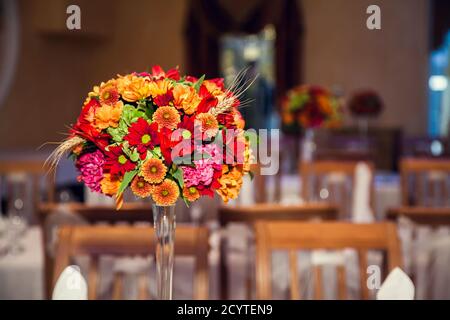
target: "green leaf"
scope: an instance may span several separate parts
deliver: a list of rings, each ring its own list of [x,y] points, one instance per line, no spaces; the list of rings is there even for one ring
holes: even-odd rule
[[[181,188],[183,188],[184,187],[183,172],[181,168],[177,166],[175,171],[172,174],[173,178],[177,181]]]
[[[119,187],[118,191],[117,196],[120,196],[128,186],[138,172],[138,170],[132,170],[134,171],[129,171],[125,173],[124,177]]]
[[[197,92],[199,91],[202,84],[205,78],[205,75],[202,75],[193,86],[194,88]]]

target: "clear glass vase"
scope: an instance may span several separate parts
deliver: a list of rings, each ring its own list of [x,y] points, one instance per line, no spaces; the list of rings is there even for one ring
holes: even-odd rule
[[[174,254],[175,226],[176,228],[175,217],[175,206],[159,206],[153,203],[153,209],[154,225],[156,237],[156,263],[157,291],[158,299],[163,300],[172,300],[172,282],[173,276]]]

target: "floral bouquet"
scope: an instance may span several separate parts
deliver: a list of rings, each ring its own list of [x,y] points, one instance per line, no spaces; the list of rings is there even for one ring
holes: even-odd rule
[[[229,89],[225,89],[223,79],[208,79],[189,76],[181,76],[176,68],[165,73],[159,66],[154,66],[151,73],[134,73],[112,79],[93,88],[84,103],[77,121],[70,129],[70,136],[59,145],[50,158],[51,164],[55,167],[64,153],[69,152],[80,174],[78,179],[83,182],[93,191],[115,197],[118,209],[123,204],[123,191],[129,187],[135,196],[143,198],[151,197],[157,206],[171,206],[181,197],[188,205],[203,195],[213,196],[216,191],[226,203],[230,199],[236,198],[242,184],[242,177],[249,172],[252,157],[249,143],[250,139],[244,131],[244,121],[238,109],[240,92],[236,83]]]
[[[348,106],[352,114],[357,117],[374,117],[378,116],[381,112],[383,108],[383,103],[381,99],[378,94],[374,91],[370,90],[361,90],[363,91],[356,92],[351,98],[349,102]]]
[[[287,133],[294,133],[299,134],[303,129],[324,127],[326,128],[335,127],[339,125],[341,121],[341,108],[337,98],[333,96],[330,92],[323,88],[318,86],[306,85],[301,85],[289,90],[282,102],[281,114],[283,131]]]

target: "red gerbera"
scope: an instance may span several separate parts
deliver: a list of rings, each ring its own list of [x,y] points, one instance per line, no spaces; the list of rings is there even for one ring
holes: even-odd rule
[[[136,146],[142,160],[145,159],[147,150],[152,149],[159,144],[158,129],[158,124],[154,122],[155,123],[149,124],[144,118],[140,118],[129,127],[128,134],[123,138],[132,146]]]
[[[123,151],[121,146],[110,146],[106,152],[106,158],[105,169],[112,175],[124,175],[128,171],[135,169],[136,165],[135,163],[131,161],[128,157]]]

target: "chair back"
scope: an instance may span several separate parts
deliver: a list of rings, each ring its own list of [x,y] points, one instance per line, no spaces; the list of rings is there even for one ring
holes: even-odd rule
[[[302,185],[302,198],[308,202],[327,202],[338,205],[340,210],[339,219],[350,219],[355,181],[355,174],[358,163],[365,163],[369,168],[371,172],[370,191],[369,189],[370,201],[370,205],[373,213],[374,189],[374,166],[372,162],[349,161],[335,161],[320,160],[311,162],[300,162],[299,167]]]
[[[95,300],[97,296],[99,277],[99,258],[103,255],[109,255],[117,257],[124,256],[146,256],[155,255],[155,236],[153,227],[113,226],[65,226],[60,229],[54,271],[54,285],[61,272],[68,266],[75,257],[84,255],[90,257],[89,269],[87,277],[88,283],[88,300]],[[208,251],[209,253],[208,230],[202,227],[179,226],[176,231],[175,252],[176,256],[195,256],[194,290],[193,297],[197,299],[207,299],[209,291]],[[123,274],[117,272],[114,276],[113,291],[113,299],[122,299],[123,279]],[[145,286],[146,281],[141,281],[139,287],[139,298],[143,299],[148,298]]]
[[[8,177],[11,177],[24,175],[25,177],[24,181],[27,182],[31,181],[32,187],[32,200],[33,210],[37,210],[39,203],[42,202],[40,186],[41,178],[45,177],[46,183],[46,201],[53,202],[55,197],[55,184],[54,173],[49,172],[48,168],[43,160],[0,160],[0,177],[0,181],[4,180],[8,181]],[[8,193],[11,192],[13,187],[11,183],[8,183],[7,188]],[[0,183],[0,189],[3,187]]]
[[[408,206],[446,207],[450,205],[450,159],[433,158],[403,158],[400,163],[402,198],[402,206]]]
[[[367,254],[369,250],[382,250],[386,255],[385,264],[384,277],[394,268],[401,265],[401,258],[400,245],[395,224],[391,223],[358,224],[339,222],[308,223],[289,221],[285,222],[259,222],[255,224],[256,236],[256,293],[258,299],[271,299],[272,295],[271,280],[271,255],[273,250],[288,250],[289,258],[290,299],[301,299],[297,259],[298,250],[313,250],[317,249],[334,250],[340,250],[353,247],[358,252],[361,297],[368,300],[369,294],[367,283]],[[343,265],[338,265],[337,271],[338,295],[340,299],[346,299],[346,273]],[[315,299],[324,298],[322,293],[323,287],[322,270],[320,266],[314,266],[314,291]]]

